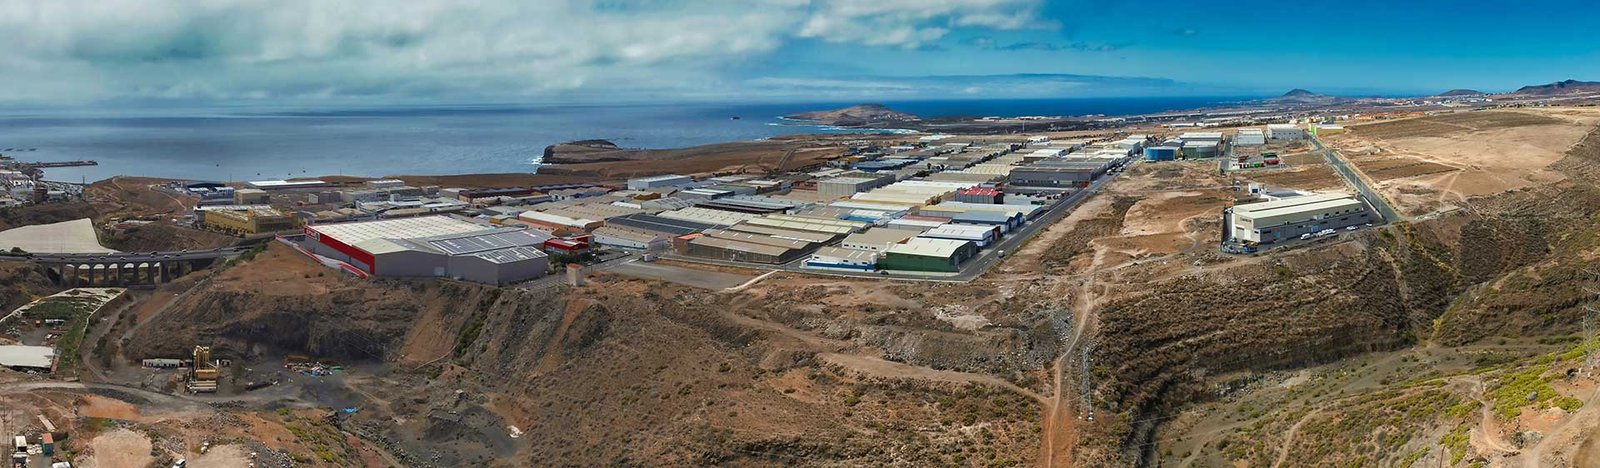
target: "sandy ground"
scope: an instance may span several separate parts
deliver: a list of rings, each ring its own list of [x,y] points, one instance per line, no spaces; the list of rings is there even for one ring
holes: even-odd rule
[[[1448,116],[1426,117],[1382,123],[1368,131],[1357,130],[1346,134],[1328,138],[1327,143],[1341,150],[1403,213],[1415,215],[1454,208],[1464,199],[1560,181],[1564,176],[1547,168],[1558,161],[1600,121],[1600,109],[1543,109],[1518,112],[1498,111],[1505,119],[1499,122],[1492,118],[1463,125],[1449,120]],[[1553,118],[1522,126],[1510,120],[1527,115]]]
[[[662,280],[694,287],[716,290],[728,289],[745,283],[755,277],[729,273],[709,271],[656,263],[644,263],[632,262],[609,268],[609,272],[646,279]]]
[[[94,438],[90,443],[91,455],[80,460],[78,466],[86,468],[111,468],[142,467],[150,465],[154,460],[150,455],[152,444],[148,438],[136,432],[125,429],[115,429]]]
[[[204,454],[187,460],[188,466],[194,468],[230,468],[250,466],[251,460],[247,449],[238,445],[221,445],[210,449]]]
[[[108,253],[116,251],[100,245],[93,223],[89,218],[49,224],[20,227],[0,232],[0,249],[9,251],[14,248],[20,248],[25,251],[36,253]]]

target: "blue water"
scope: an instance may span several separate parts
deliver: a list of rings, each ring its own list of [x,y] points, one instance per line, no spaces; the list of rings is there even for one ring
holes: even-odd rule
[[[520,172],[534,172],[546,145],[580,139],[603,138],[627,147],[668,148],[805,133],[861,132],[784,122],[779,115],[847,106],[852,103],[737,105],[720,104],[654,105],[395,107],[328,110],[289,110],[254,108],[228,108],[185,110],[0,112],[0,153],[30,161],[97,160],[99,167],[48,169],[47,180],[100,180],[117,174],[192,179],[240,180],[331,175],[366,176]],[[892,108],[926,117],[1047,115],[1130,114],[1194,108],[1237,100],[1233,98],[1110,98],[1088,99],[886,102]]]

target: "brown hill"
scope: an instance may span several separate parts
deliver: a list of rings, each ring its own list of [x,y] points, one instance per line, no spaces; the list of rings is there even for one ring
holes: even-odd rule
[[[849,127],[857,127],[879,125],[887,123],[917,121],[919,117],[911,114],[895,111],[881,104],[862,104],[840,109],[806,112],[785,116],[786,119],[809,121],[825,125]]]
[[[1352,99],[1315,93],[1304,89],[1297,88],[1277,97],[1262,100],[1262,102],[1273,104],[1318,105],[1328,105],[1342,103],[1351,101]]]
[[[1535,85],[1522,87],[1511,94],[1530,96],[1551,96],[1567,94],[1600,92],[1600,82],[1591,82],[1572,80],[1571,79],[1543,85]]]
[[[1016,358],[1020,334],[1008,328],[971,334],[887,315],[869,321],[839,318],[825,310],[812,310],[796,298],[816,293],[804,288],[780,287],[754,296],[724,295],[602,274],[585,288],[507,289],[440,281],[355,280],[313,266],[294,251],[275,244],[267,252],[206,279],[135,329],[126,345],[127,359],[180,355],[196,343],[212,344],[218,356],[269,368],[284,353],[318,355],[348,364],[382,362],[389,371],[360,380],[360,410],[344,427],[388,449],[409,466],[651,464],[680,465],[950,465],[972,460],[1014,465],[1029,461],[1038,445],[1038,401],[1032,393],[982,371],[1039,366]],[[867,355],[869,343],[889,350],[902,364]],[[316,391],[339,398],[351,390],[324,388]],[[519,440],[507,437],[507,425],[527,432]]]

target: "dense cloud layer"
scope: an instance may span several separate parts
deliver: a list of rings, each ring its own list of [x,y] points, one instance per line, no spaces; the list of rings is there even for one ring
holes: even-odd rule
[[[807,42],[905,48],[929,45],[960,29],[1005,30],[1040,26],[1039,0],[194,0],[0,0],[0,61],[8,68],[0,76],[0,102],[45,102],[159,98],[191,100],[346,97],[491,98],[585,94],[639,95],[711,92],[744,84],[732,71],[744,60],[767,57],[788,45]]]

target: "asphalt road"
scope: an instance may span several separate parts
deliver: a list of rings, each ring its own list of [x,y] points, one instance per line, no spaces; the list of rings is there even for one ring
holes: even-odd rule
[[[1403,219],[1393,208],[1384,197],[1366,183],[1337,151],[1327,148],[1316,138],[1309,139],[1318,151],[1323,151],[1330,166],[1346,180],[1348,185],[1360,192],[1363,197],[1379,214],[1385,223],[1397,221]]]

